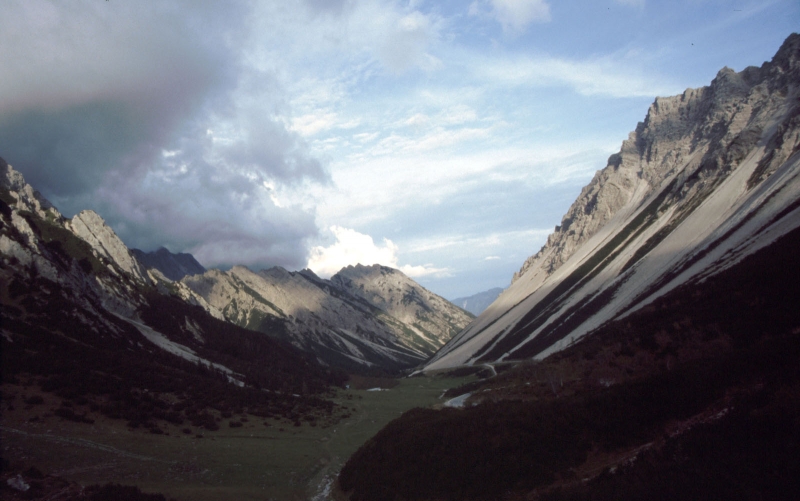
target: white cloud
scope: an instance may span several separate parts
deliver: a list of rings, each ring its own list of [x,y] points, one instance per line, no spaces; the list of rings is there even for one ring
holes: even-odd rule
[[[504,31],[511,33],[520,33],[526,30],[528,25],[534,22],[549,22],[551,17],[549,4],[543,0],[491,0],[493,11],[493,15],[498,22],[502,25]]]
[[[383,238],[383,245],[376,245],[371,236],[360,233],[354,230],[333,225],[330,229],[337,241],[328,247],[317,246],[311,249],[310,255],[307,266],[318,275],[326,278],[332,276],[346,266],[359,264],[368,265],[378,264],[398,269],[410,277],[418,277],[434,275],[439,276],[446,276],[450,271],[445,268],[435,268],[431,264],[419,265],[398,265],[398,246],[388,239]]]
[[[254,45],[258,47],[253,56],[262,61],[264,68],[271,68],[277,60],[282,62],[281,67],[291,71],[306,69],[306,74],[324,75],[337,75],[346,80],[349,76],[359,79],[367,73],[388,70],[396,75],[413,68],[433,69],[442,63],[429,53],[429,45],[438,38],[439,26],[438,16],[392,0],[361,0],[345,2],[346,7],[335,15],[315,15],[292,7],[290,2],[257,2],[255,8],[257,22],[263,27],[255,36]],[[293,86],[297,82],[291,78],[306,76],[285,74]]]
[[[292,129],[304,136],[311,136],[317,133],[331,128],[336,124],[337,114],[330,112],[317,114],[308,114],[295,118],[292,122]]]
[[[406,265],[400,266],[398,269],[408,276],[414,278],[429,276],[444,277],[453,276],[448,268],[436,268],[431,264],[426,264],[424,265],[416,265],[418,266]]]
[[[538,240],[545,238],[551,233],[552,229],[537,229],[515,230],[478,235],[459,234],[441,235],[431,239],[423,239],[409,243],[409,253],[419,253],[447,249],[459,248],[480,249],[491,252],[511,246],[511,242]],[[484,258],[484,261],[499,260],[499,256],[491,255]]]
[[[638,71],[622,58],[613,56],[584,60],[574,60],[545,56],[530,56],[501,59],[494,58],[481,61],[471,61],[470,65],[478,76],[496,84],[544,87],[551,86],[555,87],[566,86],[585,96],[606,96],[618,98],[643,97],[653,97],[659,95],[671,95],[683,91],[677,86],[657,75],[650,76]]]
[[[352,136],[353,139],[357,141],[362,143],[371,142],[379,136],[379,132],[371,132],[369,133],[365,132],[363,133],[359,133]]]
[[[403,72],[416,64],[423,66],[437,66],[437,59],[430,57],[426,57],[426,49],[434,34],[434,30],[428,17],[419,12],[415,11],[397,20],[387,33],[386,38],[380,49],[379,53],[382,60],[391,70],[397,73]]]

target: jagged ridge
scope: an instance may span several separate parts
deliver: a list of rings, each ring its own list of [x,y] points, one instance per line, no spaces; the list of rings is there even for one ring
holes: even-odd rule
[[[507,358],[542,357],[567,345],[608,320],[627,314],[684,282],[712,274],[731,265],[800,224],[797,214],[800,131],[800,108],[798,104],[800,73],[800,35],[790,35],[771,62],[737,73],[725,67],[708,87],[687,90],[680,96],[656,99],[642,122],[581,193],[541,250],[525,262],[512,284],[487,311],[443,348],[428,367],[435,368]]]
[[[425,289],[397,270],[377,265],[367,266],[358,265],[345,268],[329,280],[321,279],[309,270],[291,272],[279,267],[257,272],[238,266],[226,272],[215,270],[182,279],[184,297],[202,302],[216,315],[249,329],[280,335],[296,346],[316,354],[321,362],[354,370],[373,368],[393,370],[415,366],[423,362],[472,319],[470,315]]]

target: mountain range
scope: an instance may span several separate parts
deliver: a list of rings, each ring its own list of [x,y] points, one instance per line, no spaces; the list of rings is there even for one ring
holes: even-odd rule
[[[279,267],[255,272],[240,266],[227,270],[206,270],[189,254],[174,254],[163,248],[150,253],[128,248],[97,213],[85,210],[70,219],[64,218],[53,205],[27,184],[21,175],[3,160],[0,175],[4,214],[0,250],[8,264],[9,284],[17,277],[42,277],[62,286],[79,308],[97,314],[104,310],[124,319],[144,332],[155,327],[142,321],[142,311],[151,305],[145,294],[151,289],[201,308],[210,316],[288,343],[305,352],[314,354],[318,363],[352,371],[396,371],[420,365],[450,338],[473,319],[471,315],[425,289],[397,270],[377,265],[347,267],[327,281],[308,270],[290,272]],[[183,330],[194,331],[190,321]]]
[[[329,280],[319,278],[310,270],[293,272],[277,267],[257,272],[238,266],[227,271],[211,270],[201,275],[185,276],[179,283],[178,293],[188,301],[203,305],[211,314],[252,330],[276,335],[301,349],[315,354],[322,363],[353,370],[369,368],[395,370],[420,365],[449,339],[472,320],[472,316],[422,287],[398,270],[379,265],[366,266],[358,265],[344,268]]]

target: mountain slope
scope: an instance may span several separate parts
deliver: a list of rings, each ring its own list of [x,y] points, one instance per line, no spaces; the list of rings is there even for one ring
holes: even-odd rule
[[[790,35],[771,62],[737,73],[725,67],[708,87],[687,90],[680,96],[656,99],[644,120],[581,193],[543,248],[525,262],[511,286],[475,321],[440,350],[426,368],[434,369],[489,361],[544,357],[561,349],[612,319],[625,317],[682,284],[703,279],[730,267],[800,225],[800,99],[800,35]]]
[[[173,254],[164,249],[151,253],[129,250],[98,214],[86,210],[68,220],[25,182],[21,175],[3,162],[3,213],[6,218],[0,238],[0,255],[13,261],[10,269],[22,275],[34,273],[57,283],[72,294],[70,300],[95,314],[111,313],[132,325],[143,335],[165,350],[194,362],[198,361],[196,346],[191,348],[157,331],[158,316],[150,316],[146,326],[141,320],[153,301],[145,298],[153,288],[163,295],[180,297],[188,304],[201,307],[212,317],[288,342],[328,365],[355,371],[395,371],[420,365],[453,335],[468,324],[472,317],[443,299],[431,293],[397,270],[381,267],[352,267],[344,270],[330,281],[321,279],[308,270],[291,273],[279,267],[255,273],[243,267],[235,267],[227,272],[216,270],[206,271],[188,254]],[[188,320],[182,331],[191,332],[201,329]]]
[[[181,253],[173,254],[167,249],[162,247],[157,250],[152,252],[145,252],[138,249],[131,249],[131,253],[135,256],[137,260],[148,268],[154,268],[158,270],[166,277],[176,282],[185,276],[205,273],[206,269],[190,254],[186,253]]]
[[[211,270],[202,275],[187,276],[180,283],[185,298],[204,302],[215,315],[252,330],[271,333],[280,332],[280,336],[301,349],[312,352],[324,363],[354,370],[372,368],[395,370],[419,365],[471,320],[470,316],[443,299],[427,291],[397,270],[378,266],[369,267],[359,266],[346,268],[329,280],[323,280],[308,270],[291,272],[279,267],[257,272],[238,266],[228,271]]]
[[[351,456],[338,478],[339,498],[352,500],[391,499],[418,500],[603,500],[614,501],[694,499],[797,499],[800,494],[800,368],[796,362],[800,357],[800,267],[794,266],[800,249],[800,227],[699,283],[684,283],[623,319],[611,321],[581,340],[543,360],[497,365],[497,375],[446,392],[445,398],[461,396],[465,408],[413,409],[394,420]]]
[[[455,299],[451,302],[461,308],[475,315],[479,315],[494,302],[504,289],[500,288],[494,288],[481,292],[468,297],[463,297]]]
[[[0,159],[0,348],[3,382],[38,386],[44,391],[54,393],[66,403],[55,414],[74,421],[91,422],[93,412],[128,421],[131,427],[145,426],[157,433],[166,423],[176,425],[188,420],[194,426],[215,431],[221,414],[235,407],[260,416],[298,416],[332,411],[334,404],[324,399],[332,385],[342,385],[344,374],[320,366],[313,358],[286,344],[211,317],[204,309],[157,290],[164,289],[164,279],[148,272],[97,214],[86,210],[67,220],[25,182],[21,175]]]

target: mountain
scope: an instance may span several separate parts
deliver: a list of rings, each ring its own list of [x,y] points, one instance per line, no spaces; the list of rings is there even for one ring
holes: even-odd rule
[[[131,249],[131,253],[135,256],[137,260],[148,268],[153,268],[158,270],[166,277],[173,281],[177,281],[188,275],[204,274],[206,270],[191,254],[185,253],[172,253],[167,249],[162,247],[152,252],[147,252],[137,249]]]
[[[470,322],[472,317],[442,298],[424,289],[398,270],[377,265],[367,266],[358,265],[345,268],[328,280],[321,279],[309,270],[291,272],[279,267],[257,272],[238,266],[228,271],[210,270],[204,274],[184,277],[179,283],[183,297],[198,304],[204,304],[211,314],[252,330],[277,335],[303,350],[314,353],[323,363],[352,370],[378,369],[397,370],[421,364],[451,337]]]
[[[320,279],[309,270],[290,272],[279,267],[257,272],[238,266],[228,271],[206,270],[189,254],[174,254],[163,248],[151,253],[128,249],[99,215],[91,211],[84,211],[67,220],[12,168],[3,162],[3,198],[5,219],[0,243],[0,254],[13,261],[10,269],[21,276],[34,274],[59,284],[79,307],[100,315],[110,313],[123,319],[148,336],[163,336],[150,333],[162,320],[148,314],[154,303],[164,304],[154,292],[205,310],[204,317],[226,321],[288,343],[303,351],[314,354],[317,361],[329,366],[358,371],[395,371],[419,365],[472,320],[472,316],[425,289],[397,270],[379,266],[358,266],[346,268],[329,280]],[[203,320],[187,321],[184,326],[168,326],[202,340]],[[179,348],[158,341],[159,346],[196,361],[194,343]]]
[[[433,377],[471,373],[480,378],[444,392],[442,409],[413,409],[394,420],[349,458],[335,485],[336,499],[614,501],[694,499],[797,499],[800,495],[800,372],[797,361],[800,356],[800,268],[796,264],[800,244],[800,35],[790,36],[770,63],[738,73],[724,69],[708,88],[690,90],[677,98],[657,99],[647,117],[579,197],[541,251],[527,260],[511,285],[485,313],[447,344],[425,368]]]
[[[656,99],[642,121],[582,192],[539,252],[529,258],[515,275],[513,283],[490,307],[439,351],[425,368],[436,369],[483,362],[534,358],[539,359],[564,348],[611,320],[625,318],[683,284],[700,282],[732,266],[800,225],[800,102],[800,35],[791,35],[770,62],[738,72],[724,67],[708,87],[686,90],[682,95]]]
[[[331,416],[336,406],[328,399],[333,385],[343,385],[345,373],[321,366],[307,354],[283,342],[212,317],[201,306],[185,302],[176,295],[181,288],[143,266],[98,214],[86,210],[67,220],[4,161],[0,160],[0,326],[0,352],[3,383],[38,387],[63,401],[53,414],[72,421],[91,423],[98,414],[127,421],[130,428],[144,427],[157,434],[173,426],[194,427],[212,431],[219,429],[219,421],[233,409],[244,409],[257,416]]]
[[[494,288],[481,292],[468,297],[463,297],[452,300],[452,303],[467,311],[477,316],[481,314],[488,306],[492,304],[503,291],[505,289],[499,288]]]
[[[537,362],[495,365],[498,375],[445,392],[444,398],[460,397],[464,408],[412,409],[390,423],[349,458],[338,477],[337,499],[476,500],[614,501],[694,499],[744,499],[797,499],[800,494],[800,435],[797,424],[800,420],[800,311],[796,308],[800,290],[800,267],[793,265],[800,250],[800,228],[701,283],[685,284],[653,301],[651,307],[611,322],[566,349]]]

